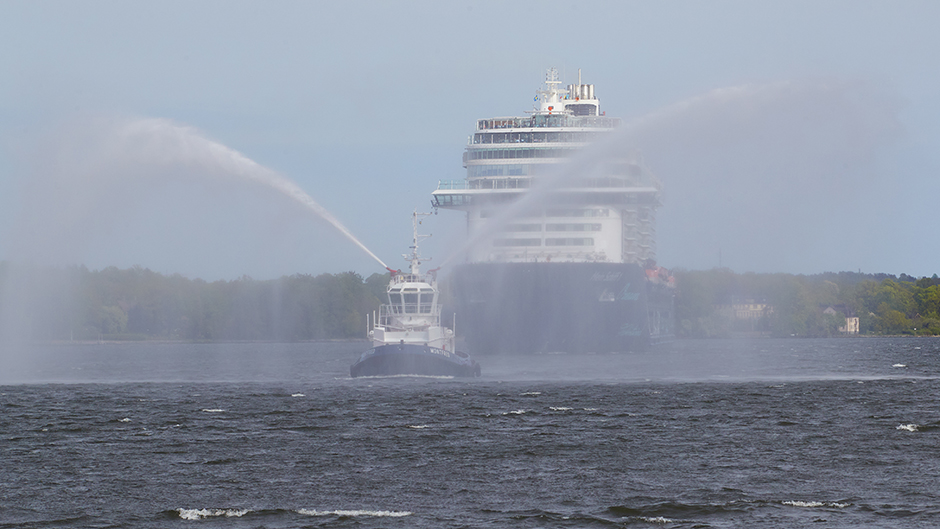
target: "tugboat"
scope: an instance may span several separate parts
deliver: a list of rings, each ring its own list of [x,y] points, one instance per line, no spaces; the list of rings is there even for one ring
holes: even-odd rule
[[[388,304],[381,305],[377,319],[373,316],[368,334],[374,346],[362,354],[357,362],[350,367],[351,377],[408,375],[413,376],[439,376],[472,377],[481,375],[481,367],[469,355],[455,349],[455,330],[441,326],[441,307],[438,303],[439,295],[435,270],[422,275],[420,271],[421,263],[428,260],[420,257],[418,251],[418,241],[429,236],[418,234],[419,219],[431,213],[418,213],[416,209],[413,214],[413,242],[411,255],[403,255],[410,263],[410,274],[390,269],[391,279],[387,288]]]

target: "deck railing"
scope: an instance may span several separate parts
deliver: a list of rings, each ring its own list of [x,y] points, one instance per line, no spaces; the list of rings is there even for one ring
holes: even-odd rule
[[[384,304],[380,306],[378,321],[378,325],[388,328],[403,328],[408,325],[409,320],[413,319],[415,324],[438,326],[440,325],[441,305],[410,303],[401,303],[403,304],[390,305]]]

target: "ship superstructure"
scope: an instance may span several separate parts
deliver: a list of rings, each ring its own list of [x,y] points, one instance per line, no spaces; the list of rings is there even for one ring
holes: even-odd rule
[[[418,254],[418,242],[427,236],[417,233],[421,218],[430,214],[416,212],[412,213],[414,230],[412,252],[403,256],[409,263],[409,273],[393,271],[387,289],[388,303],[380,306],[378,318],[373,318],[372,327],[369,333],[375,347],[391,343],[412,343],[425,345],[444,351],[454,351],[454,331],[441,325],[441,308],[435,273],[422,274],[420,269],[422,262],[427,261]]]
[[[553,189],[545,189],[547,206],[523,216],[516,216],[470,249],[469,262],[583,262],[644,263],[655,258],[655,210],[659,205],[660,183],[644,165],[638,151],[606,149],[601,160],[589,160],[587,173],[582,175],[562,174],[562,165],[591,144],[601,141],[621,125],[621,119],[604,115],[592,84],[573,84],[561,91],[556,69],[550,69],[546,78],[546,88],[537,92],[535,109],[528,116],[480,119],[464,153],[465,180],[441,181],[431,197],[434,207],[462,210],[467,213],[468,232],[471,236],[503,208],[540,183],[541,178],[550,179]]]
[[[431,198],[435,207],[466,212],[468,235],[473,241],[464,263],[453,274],[454,290],[466,337],[474,350],[511,352],[564,351],[613,351],[639,348],[672,333],[672,281],[663,270],[655,267],[655,211],[660,204],[661,186],[638,151],[617,145],[616,129],[623,123],[620,118],[606,116],[591,84],[576,83],[563,88],[554,67],[547,72],[544,89],[537,91],[534,109],[525,116],[479,119],[465,150],[462,162],[467,171],[465,180],[440,181]]]

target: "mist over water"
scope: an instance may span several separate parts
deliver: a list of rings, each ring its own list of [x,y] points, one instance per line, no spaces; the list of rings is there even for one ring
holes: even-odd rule
[[[903,177],[881,160],[903,132],[898,117],[900,106],[894,94],[873,84],[829,80],[748,85],[715,91],[674,105],[627,126],[632,144],[643,151],[648,163],[664,182],[665,194],[658,219],[660,261],[689,268],[709,268],[720,264],[741,271],[807,273],[856,269],[871,261],[872,239],[884,234],[893,217],[883,206],[903,184]]]
[[[246,261],[269,253],[273,261],[284,248],[271,242],[289,230],[309,230],[302,234],[305,243],[329,249],[325,254],[343,254],[335,247],[351,242],[385,268],[385,264],[361,242],[342,223],[291,180],[191,128],[165,119],[95,119],[81,121],[61,128],[34,154],[34,173],[23,194],[22,210],[10,236],[9,266],[0,281],[0,340],[28,337],[32,319],[68,310],[76,296],[74,285],[39,282],[36,267],[151,265],[147,257],[163,255],[176,262],[215,270],[226,264],[244,277]],[[322,243],[324,232],[336,232],[344,239]],[[5,349],[8,363],[15,360],[9,344]],[[165,273],[178,273],[181,269],[156,269]],[[108,259],[135,259],[130,262],[115,262]]]
[[[350,232],[341,222],[294,182],[272,170],[262,166],[237,151],[206,137],[195,129],[165,119],[148,118],[144,119],[97,119],[63,131],[48,158],[38,167],[31,203],[27,205],[20,223],[20,236],[14,238],[14,257],[55,263],[79,257],[89,238],[112,229],[107,223],[121,223],[120,217],[99,215],[101,209],[120,211],[129,208],[146,208],[148,196],[160,196],[161,186],[182,182],[196,187],[210,183],[231,186],[258,184],[321,218],[384,267],[384,263]],[[164,216],[172,216],[173,211],[164,211]]]
[[[576,178],[599,176],[606,162],[632,152],[638,153],[663,186],[663,204],[657,215],[658,260],[669,267],[708,268],[719,265],[719,251],[729,258],[722,264],[742,271],[797,272],[854,269],[864,263],[863,245],[871,234],[881,231],[891,213],[878,208],[879,198],[891,192],[892,169],[882,167],[880,157],[903,133],[897,116],[901,105],[889,91],[870,83],[832,80],[806,80],[732,86],[689,98],[630,121],[537,179],[524,197],[494,216],[446,259],[448,263],[461,261],[469,251],[513,220],[540,210]],[[794,255],[818,254],[816,270],[794,270]]]

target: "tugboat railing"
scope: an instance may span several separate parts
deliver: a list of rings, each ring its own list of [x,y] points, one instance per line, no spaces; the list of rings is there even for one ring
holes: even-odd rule
[[[387,327],[403,328],[406,326],[410,327],[431,326],[440,326],[441,306],[432,304],[416,303],[404,303],[402,304],[390,305],[384,304],[380,306],[377,322],[378,326]],[[403,323],[402,319],[410,319],[413,321]]]

